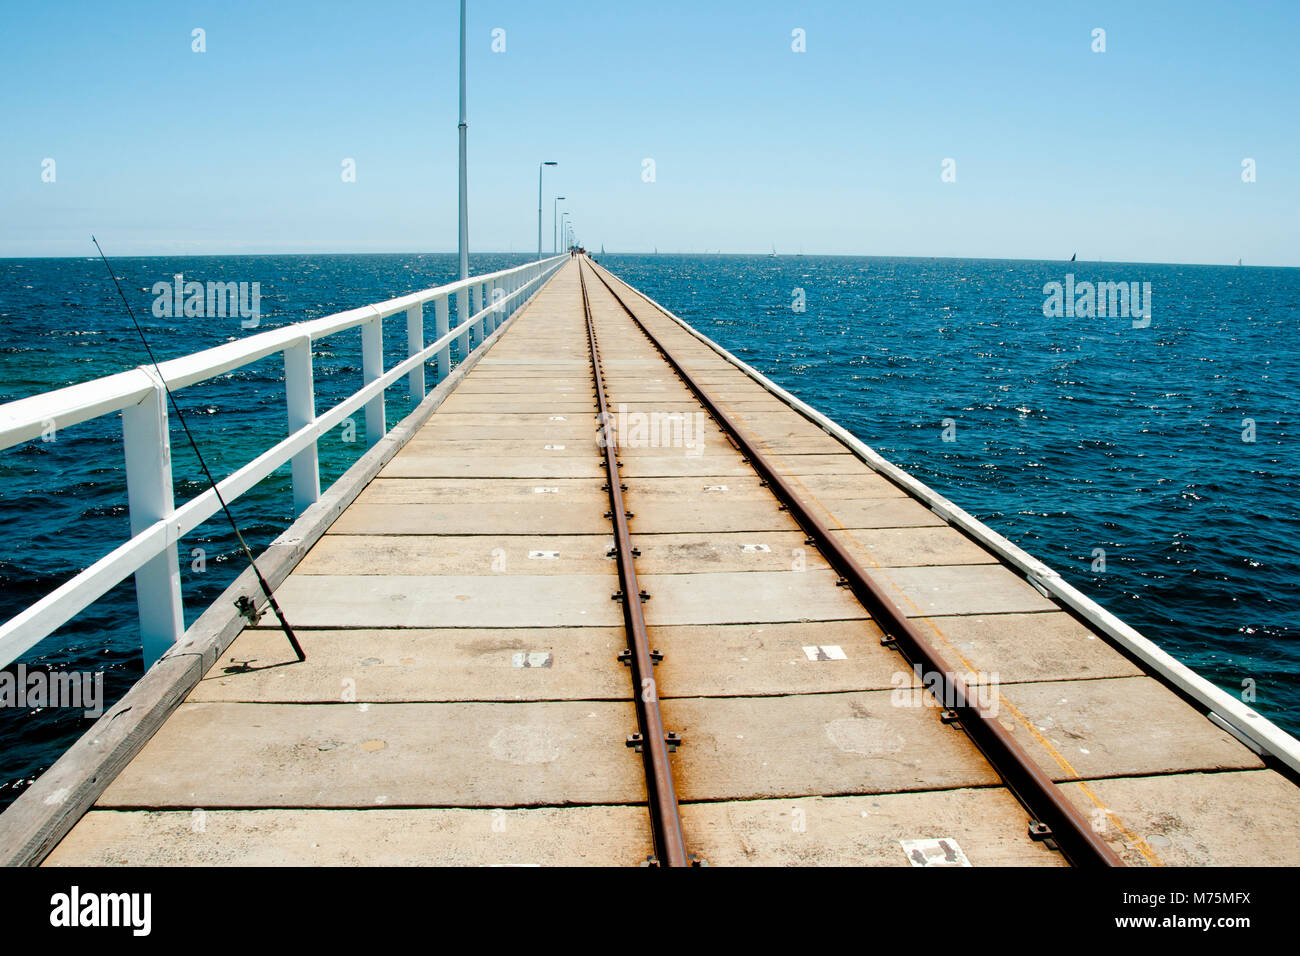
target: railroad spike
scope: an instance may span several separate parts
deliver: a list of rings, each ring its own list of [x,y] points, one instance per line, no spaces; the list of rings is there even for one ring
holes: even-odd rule
[[[953,724],[960,722],[960,714],[955,710],[950,708],[946,708],[940,711],[940,719],[945,724]]]

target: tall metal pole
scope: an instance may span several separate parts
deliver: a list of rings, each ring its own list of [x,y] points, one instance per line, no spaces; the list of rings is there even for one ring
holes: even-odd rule
[[[543,170],[545,166],[554,166],[558,163],[554,161],[544,161],[539,164],[538,208],[538,232],[537,257],[540,262],[542,256],[542,180]]]
[[[557,219],[558,201],[564,200],[568,197],[562,196],[556,196],[553,202],[553,255],[558,253],[559,232]]]
[[[460,0],[460,63],[459,86],[459,122],[458,127],[459,149],[459,273],[461,280],[469,277],[467,174],[467,117],[466,94],[466,0]],[[462,323],[467,316],[468,296],[464,290],[456,295],[457,323]]]

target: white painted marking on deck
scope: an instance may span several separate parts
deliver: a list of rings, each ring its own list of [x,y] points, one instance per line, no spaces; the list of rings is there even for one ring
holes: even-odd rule
[[[560,488],[556,487],[547,487],[539,486],[534,488],[534,494],[557,494]]]
[[[759,544],[741,544],[740,546],[743,553],[755,553],[759,552],[766,553],[771,551],[770,547],[765,544],[757,543]]]
[[[549,420],[554,421],[566,421],[568,420],[566,416],[553,415],[549,417]]]
[[[548,444],[544,446],[544,450],[565,450],[565,445],[561,444]]]
[[[847,656],[839,645],[826,645],[824,646],[806,646],[802,648],[809,661],[846,660]]]
[[[512,666],[518,668],[544,668],[551,667],[553,662],[553,655],[549,652],[517,652],[512,655]]]
[[[528,554],[528,559],[559,559],[560,551],[534,550],[530,550]]]
[[[712,485],[710,486],[705,486],[703,491],[710,492],[725,492],[729,490],[728,485]]]
[[[901,840],[900,844],[910,863],[915,867],[967,867],[971,866],[965,854],[955,840],[950,838],[936,839]]]

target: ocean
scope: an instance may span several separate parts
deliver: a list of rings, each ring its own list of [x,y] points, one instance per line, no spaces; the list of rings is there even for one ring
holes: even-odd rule
[[[1300,359],[1300,269],[920,258],[609,254],[598,261],[1035,556],[1178,658],[1294,733],[1300,733],[1300,629],[1292,609],[1297,592],[1300,464],[1293,452]],[[112,265],[161,360],[252,334],[454,280],[454,255],[123,257]],[[0,616],[9,619],[128,537],[119,417],[112,415],[0,453]],[[0,403],[131,368],[147,360],[101,261],[86,259],[0,259]],[[216,474],[225,475],[286,434],[282,362],[274,357],[176,394],[205,457]],[[22,658],[25,666],[104,672],[107,704],[120,697],[141,674],[133,583],[128,579]],[[0,808],[9,803],[93,722],[76,710],[0,708]],[[188,280],[260,283],[261,324],[245,331],[237,318],[155,318],[153,285],[178,273]],[[211,520],[182,542],[181,567],[187,625],[207,607],[246,565],[223,518]],[[293,518],[287,466],[231,506],[251,547],[263,549]],[[360,332],[355,329],[320,343],[315,362],[318,413],[341,400],[361,384]],[[1149,317],[1046,308],[1049,282],[1081,292],[1091,283],[1149,284]],[[338,428],[321,441],[322,486],[330,483],[365,450],[361,415],[353,442]],[[200,470],[172,421],[177,502],[204,490]],[[405,354],[401,315],[384,323],[389,365]],[[471,256],[475,275],[526,261],[524,255]],[[411,408],[404,381],[386,393],[390,426]]]

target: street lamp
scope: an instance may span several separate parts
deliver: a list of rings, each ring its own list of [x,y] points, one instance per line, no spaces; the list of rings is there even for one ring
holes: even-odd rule
[[[542,256],[542,175],[544,166],[554,166],[559,165],[554,161],[544,161],[539,164],[538,212],[538,242],[537,246],[538,252],[537,257],[540,262]]]
[[[566,226],[567,219],[571,212],[567,211],[561,215],[560,232],[560,238],[563,243],[566,239],[567,235]],[[567,242],[566,244],[566,251],[567,249]]]
[[[558,222],[556,217],[558,205],[558,201],[565,200],[566,196],[556,196],[553,202],[553,255],[558,253]]]

